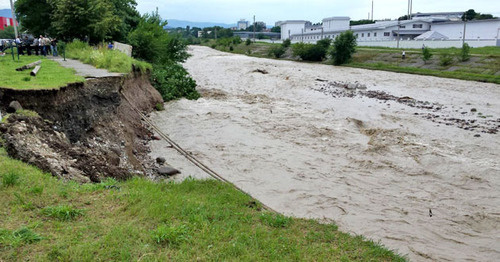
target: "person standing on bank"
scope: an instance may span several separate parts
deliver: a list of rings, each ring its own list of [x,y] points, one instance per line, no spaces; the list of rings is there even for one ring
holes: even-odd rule
[[[404,49],[402,52],[402,59],[404,60],[406,55]]]
[[[57,45],[58,41],[57,38],[53,38],[55,39],[52,39],[51,44],[51,49],[53,56],[58,56]]]

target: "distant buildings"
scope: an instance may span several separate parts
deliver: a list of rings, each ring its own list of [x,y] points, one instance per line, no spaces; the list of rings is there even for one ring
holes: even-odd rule
[[[461,20],[462,12],[449,12],[445,13],[420,13],[412,14],[412,20],[401,20],[378,21],[373,24],[369,24],[353,26],[349,25],[350,21],[350,17],[332,17],[323,19],[321,24],[313,25],[311,22],[303,20],[290,20],[277,22],[277,25],[281,27],[281,40],[290,39],[294,42],[305,42],[314,43],[321,39],[327,38],[334,39],[341,33],[347,30],[352,30],[356,36],[359,45],[382,46],[393,46],[395,41],[406,41],[412,41],[416,40],[425,41],[455,41],[454,43],[448,42],[451,46],[461,46],[461,42],[463,38],[464,24]],[[465,36],[466,41],[477,41],[472,43],[475,46],[500,45],[500,19],[490,19],[486,20],[478,20],[468,21]],[[433,43],[441,47],[447,47],[445,42],[441,43]]]
[[[6,28],[4,27],[13,26],[14,22],[12,21],[15,21],[11,18],[4,17],[0,17],[0,30],[4,30]]]
[[[249,22],[243,19],[241,19],[241,20],[237,22],[237,29],[240,30],[246,30],[249,26]]]

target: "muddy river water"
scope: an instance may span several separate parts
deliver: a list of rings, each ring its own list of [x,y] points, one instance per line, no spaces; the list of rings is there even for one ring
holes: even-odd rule
[[[205,47],[190,47],[191,58],[184,65],[196,80],[204,97],[196,101],[183,100],[167,103],[164,111],[152,114],[151,119],[176,142],[221,175],[272,208],[287,215],[334,221],[342,230],[378,241],[415,261],[500,261],[500,133],[500,85],[413,75],[256,58],[219,52]],[[208,177],[171,149],[165,141],[154,141],[151,156],[165,156],[169,164],[183,171],[180,179],[190,176],[201,179]]]

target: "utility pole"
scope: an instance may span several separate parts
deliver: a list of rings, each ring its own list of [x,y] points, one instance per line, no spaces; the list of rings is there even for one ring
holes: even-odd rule
[[[253,40],[254,44],[256,42],[255,38],[256,30],[256,23],[255,16],[254,14],[253,21],[254,19],[253,28]]]
[[[13,0],[10,0],[11,9],[13,22],[14,29],[15,33],[15,37],[17,38],[19,37],[17,27],[17,22],[16,18],[15,13],[13,2]]]
[[[398,20],[398,25],[397,40],[397,48],[399,48],[400,36],[400,20]]]
[[[215,25],[214,28],[215,40],[217,40],[217,28]]]
[[[304,29],[300,29],[302,30],[301,37],[301,42],[305,41],[304,40]]]
[[[322,26],[321,31],[321,41],[323,38],[324,28]]]
[[[372,0],[372,7],[371,16],[371,20],[372,22],[374,18],[373,14],[374,10],[374,1]]]
[[[462,47],[465,43],[466,29],[466,25],[467,19],[465,16],[464,23],[464,27],[463,34],[462,39],[463,37],[462,42]]]

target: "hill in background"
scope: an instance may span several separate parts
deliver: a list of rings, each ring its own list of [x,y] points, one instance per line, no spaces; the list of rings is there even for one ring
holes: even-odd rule
[[[184,28],[189,25],[191,27],[197,27],[202,28],[209,27],[218,26],[226,28],[234,27],[237,25],[235,24],[229,24],[210,22],[196,22],[181,20],[171,19],[167,19],[168,23],[169,24],[165,27],[168,28],[175,28],[180,27]]]
[[[11,12],[11,10],[9,9],[0,9],[0,17],[6,17],[10,18],[12,17]]]

